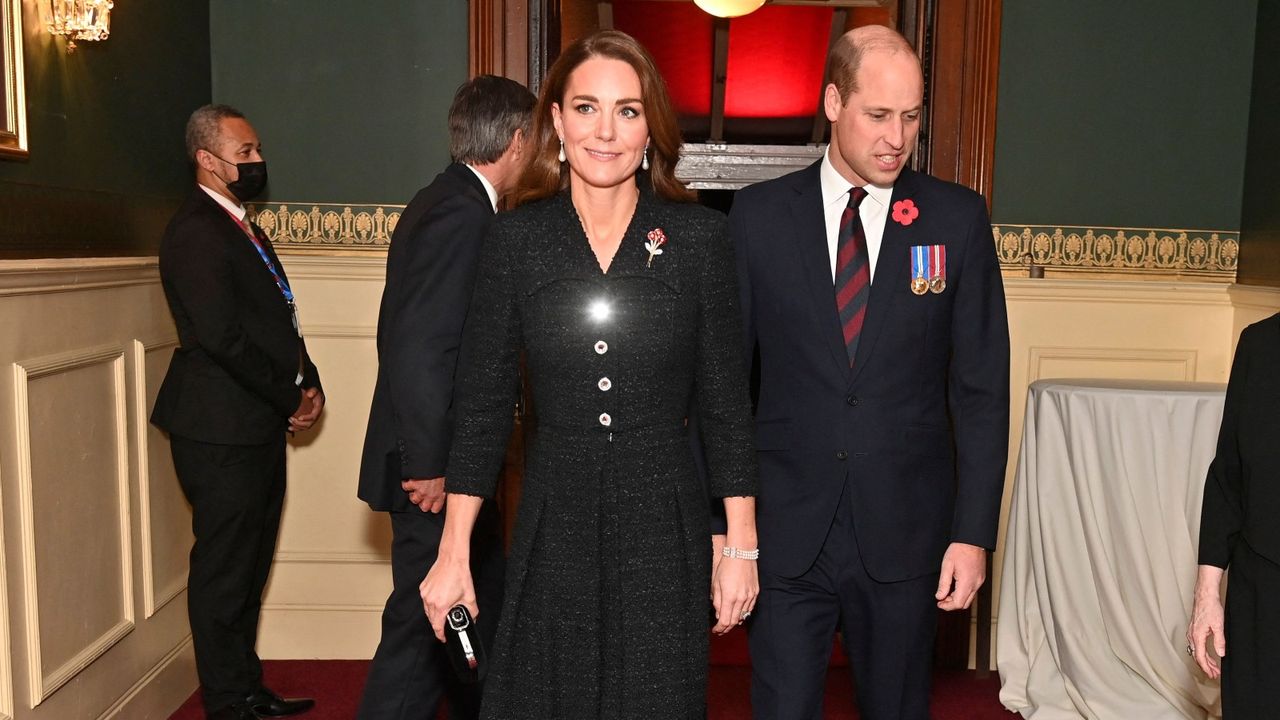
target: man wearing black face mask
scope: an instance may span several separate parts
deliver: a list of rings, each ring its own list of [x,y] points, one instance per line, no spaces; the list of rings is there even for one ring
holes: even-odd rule
[[[205,710],[211,720],[244,720],[292,715],[312,708],[312,699],[283,699],[265,687],[255,647],[261,598],[274,552],[285,488],[285,432],[306,431],[316,422],[325,404],[318,373],[308,355],[297,321],[293,291],[269,240],[247,217],[242,203],[258,195],[266,185],[266,172],[257,135],[241,113],[224,105],[210,105],[193,112],[186,131],[187,152],[195,167],[197,187],[168,224],[160,249],[161,279],[180,341],[158,394],[151,421],[169,434],[176,473],[192,508],[195,543],[190,556],[188,610]]]

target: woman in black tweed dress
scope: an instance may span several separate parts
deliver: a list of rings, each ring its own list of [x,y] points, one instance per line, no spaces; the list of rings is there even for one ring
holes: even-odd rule
[[[447,474],[448,510],[438,558],[422,585],[424,607],[441,639],[446,609],[461,602],[477,612],[468,563],[468,536],[482,497],[491,496],[507,444],[518,387],[518,354],[523,349],[540,424],[528,454],[503,607],[481,714],[488,720],[702,719],[705,715],[708,595],[718,616],[716,632],[728,632],[750,613],[758,589],[754,511],[756,477],[750,410],[733,263],[722,215],[689,202],[694,196],[673,177],[681,139],[665,88],[648,53],[626,34],[605,31],[576,42],[559,57],[543,86],[517,210],[498,216],[486,241],[462,347],[456,405],[456,428]],[[738,550],[712,568],[707,490],[695,472],[685,419],[697,404],[713,495],[725,498],[729,547]]]

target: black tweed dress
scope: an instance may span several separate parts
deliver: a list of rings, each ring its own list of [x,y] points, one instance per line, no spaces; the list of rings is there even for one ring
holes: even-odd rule
[[[460,359],[455,435],[448,466],[449,492],[492,496],[512,423],[519,352],[524,349],[539,429],[530,447],[509,564],[504,607],[486,686],[482,717],[491,720],[603,720],[607,719],[700,720],[705,717],[710,567],[707,489],[696,476],[684,419],[697,403],[714,497],[756,494],[756,465],[733,260],[721,214],[695,205],[666,202],[645,191],[607,274],[601,271],[566,192],[497,217],[486,241]],[[665,238],[651,260],[646,244]]]

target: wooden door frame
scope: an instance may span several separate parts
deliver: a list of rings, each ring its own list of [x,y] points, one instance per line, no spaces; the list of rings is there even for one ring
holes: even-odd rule
[[[994,148],[1002,0],[904,0],[901,18],[914,27],[916,47],[920,49],[928,80],[925,164],[921,169],[934,176],[970,187],[986,197],[990,208],[993,185]]]

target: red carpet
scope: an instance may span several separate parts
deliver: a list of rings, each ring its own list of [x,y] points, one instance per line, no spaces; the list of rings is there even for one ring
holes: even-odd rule
[[[283,696],[309,696],[317,698],[317,708],[299,717],[306,720],[350,720],[354,718],[368,663],[363,660],[339,660],[317,661],[264,661],[265,683]],[[712,644],[708,720],[748,720],[750,716],[749,691],[750,669],[745,660],[745,633],[736,632],[725,638],[716,638]],[[998,702],[999,681],[995,674],[979,681],[972,672],[940,673],[934,676],[933,701],[933,720],[1016,720],[1016,716],[1003,709]],[[828,676],[824,718],[828,720],[855,720],[859,717],[854,705],[847,664],[838,650],[833,656],[832,668]],[[170,720],[204,720],[198,698],[195,694],[171,716]]]

